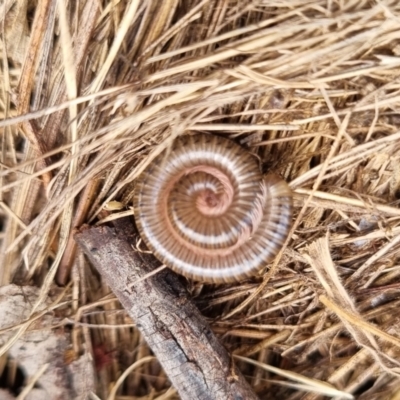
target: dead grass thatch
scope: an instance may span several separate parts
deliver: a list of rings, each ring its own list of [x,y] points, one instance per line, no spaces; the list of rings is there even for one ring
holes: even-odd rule
[[[132,181],[176,136],[197,131],[229,136],[259,155],[266,168],[284,176],[295,192],[295,222],[286,248],[263,277],[235,285],[213,287],[188,282],[191,293],[227,348],[238,357],[240,366],[260,398],[299,399],[346,398],[373,399],[399,399],[400,343],[397,309],[399,304],[400,180],[400,3],[396,0],[309,1],[217,0],[128,0],[69,2],[62,0],[4,0],[0,7],[2,55],[0,200],[1,236],[1,286],[13,282],[42,288],[27,316],[3,344],[1,370],[5,369],[9,347],[29,329],[29,324],[51,293],[63,305],[54,316],[53,328],[72,336],[71,359],[90,352],[97,366],[95,391],[101,399],[121,398],[175,399],[176,395],[130,319],[77,249],[71,237],[72,228],[104,218],[103,209],[131,215]],[[54,282],[70,284],[61,293]]]

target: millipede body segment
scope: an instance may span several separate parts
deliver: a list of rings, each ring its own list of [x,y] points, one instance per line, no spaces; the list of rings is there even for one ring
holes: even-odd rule
[[[160,154],[138,178],[135,189],[134,204],[135,219],[142,239],[159,260],[176,272],[196,280],[218,283],[237,281],[255,274],[275,257],[286,239],[292,222],[292,192],[287,183],[275,175],[263,176],[256,158],[231,140],[212,135],[199,134],[177,138],[167,152]]]

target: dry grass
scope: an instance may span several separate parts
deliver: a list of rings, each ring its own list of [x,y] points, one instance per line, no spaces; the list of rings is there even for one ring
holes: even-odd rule
[[[177,135],[198,131],[226,135],[259,155],[266,168],[282,175],[296,192],[295,222],[288,245],[262,278],[235,285],[214,287],[188,282],[191,293],[228,349],[242,358],[239,365],[261,398],[300,399],[344,398],[383,399],[400,399],[399,277],[400,199],[400,3],[396,0],[315,0],[266,1],[220,0],[127,0],[70,2],[46,0],[6,1],[1,4],[1,114],[0,214],[1,222],[1,285],[13,282],[39,285],[42,295],[32,307],[32,317],[51,289],[72,270],[71,283],[59,299],[70,303],[53,322],[72,335],[72,351],[76,357],[87,351],[97,355],[97,395],[102,399],[176,398],[161,370],[124,311],[76,249],[70,235],[73,228],[85,222],[97,222],[105,206],[125,209],[131,205],[133,180]],[[117,390],[111,387],[128,367],[129,376]],[[23,324],[15,331],[14,340],[29,327]],[[1,350],[4,364],[8,343]]]

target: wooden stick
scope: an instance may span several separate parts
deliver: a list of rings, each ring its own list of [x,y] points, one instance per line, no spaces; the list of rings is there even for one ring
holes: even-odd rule
[[[83,227],[75,235],[75,239],[83,251],[94,265],[135,322],[149,346],[157,357],[165,372],[183,400],[205,399],[210,400],[244,399],[253,400],[258,398],[235,365],[226,350],[219,342],[198,310],[188,298],[184,287],[177,276],[169,270],[165,270],[144,280],[139,280],[160,264],[151,254],[141,253],[132,248],[138,236],[133,232],[133,224],[128,220],[118,220],[113,222],[113,226]]]

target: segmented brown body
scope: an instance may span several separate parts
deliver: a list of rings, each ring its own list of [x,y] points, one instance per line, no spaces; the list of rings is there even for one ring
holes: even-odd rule
[[[168,153],[159,155],[137,180],[134,199],[134,210],[136,222],[141,236],[149,248],[159,260],[178,273],[196,280],[218,283],[236,281],[255,274],[275,257],[286,238],[292,222],[292,192],[286,182],[274,175],[262,176],[257,159],[244,149],[230,140],[215,136],[198,134],[177,139]]]

